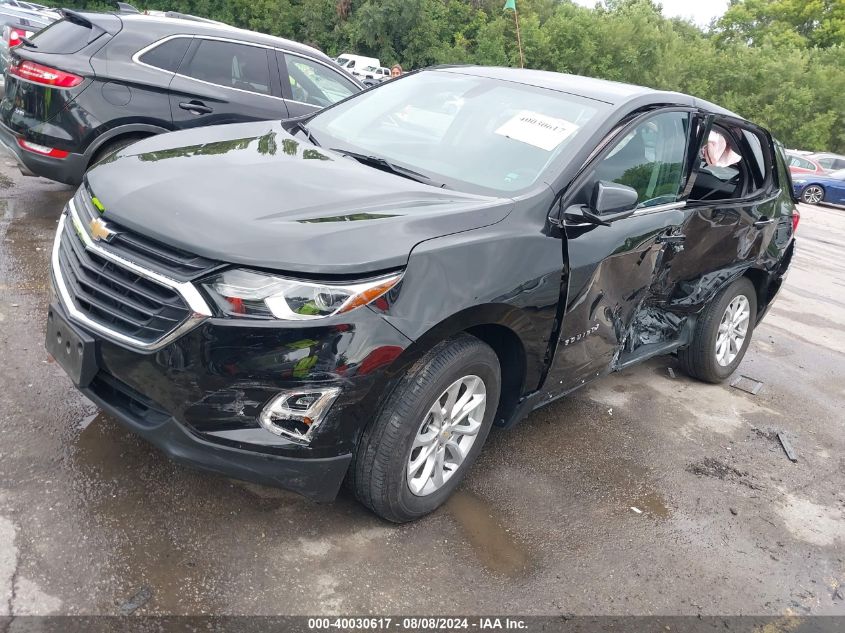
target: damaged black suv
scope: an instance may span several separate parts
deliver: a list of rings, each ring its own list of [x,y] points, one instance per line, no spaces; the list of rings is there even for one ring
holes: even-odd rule
[[[345,478],[359,500],[385,519],[407,522],[430,512],[450,495],[478,455],[492,426],[510,427],[534,409],[602,376],[659,354],[676,353],[689,375],[718,383],[734,372],[787,274],[798,220],[781,149],[767,131],[713,104],[686,95],[540,71],[446,66],[412,74],[350,98],[307,118],[200,128],[149,138],[120,150],[91,170],[61,217],[52,255],[53,298],[48,315],[47,347],[86,396],[175,459],[221,473],[286,488],[323,502],[334,498]]]

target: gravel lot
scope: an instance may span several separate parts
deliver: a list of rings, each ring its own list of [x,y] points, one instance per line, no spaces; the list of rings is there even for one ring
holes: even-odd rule
[[[78,394],[43,349],[49,249],[59,214],[72,189],[45,180],[20,176],[8,157],[0,155],[0,556],[0,614],[324,614],[405,613],[428,614],[845,614],[845,539],[845,455],[845,209],[803,207],[796,260],[780,298],[756,334],[740,373],[764,383],[756,397],[727,385],[704,385],[685,378],[671,356],[610,376],[538,412],[512,431],[493,433],[471,477],[447,506],[415,524],[398,527],[379,521],[345,493],[332,505],[320,506],[284,492],[201,473],[173,464]],[[783,430],[799,455],[797,463],[789,462],[775,436]]]

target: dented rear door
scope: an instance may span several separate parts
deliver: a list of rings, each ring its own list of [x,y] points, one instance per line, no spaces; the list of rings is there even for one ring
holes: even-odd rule
[[[705,160],[696,155],[697,164],[690,181],[685,219],[681,230],[683,241],[667,249],[656,275],[652,293],[655,312],[666,316],[674,326],[656,334],[666,340],[683,335],[683,327],[690,316],[699,313],[722,288],[749,268],[760,263],[777,230],[778,220],[776,208],[779,192],[773,178],[774,159],[771,138],[762,130],[744,121],[727,117],[715,117],[708,133],[721,130],[729,134],[740,161],[728,167],[708,167]],[[736,188],[732,195],[712,189],[719,181],[708,169],[715,170],[728,185],[732,182],[724,174],[736,171]],[[726,197],[716,200],[710,199],[713,195]]]

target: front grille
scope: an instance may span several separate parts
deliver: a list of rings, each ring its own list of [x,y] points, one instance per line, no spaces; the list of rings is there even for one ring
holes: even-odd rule
[[[93,321],[110,331],[129,337],[143,344],[153,343],[170,333],[190,316],[191,310],[177,291],[148,279],[93,252],[86,249],[69,216],[64,226],[58,249],[58,263],[64,285],[76,309]]]
[[[215,261],[192,254],[164,244],[128,230],[109,219],[108,227],[116,232],[105,247],[118,256],[175,279],[184,280],[194,278],[211,270],[218,265]],[[73,200],[83,223],[87,225],[90,220],[101,215],[99,211],[94,205],[86,184],[79,188]]]

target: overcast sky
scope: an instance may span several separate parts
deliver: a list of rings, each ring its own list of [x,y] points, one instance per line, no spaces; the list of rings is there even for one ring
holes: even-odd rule
[[[662,4],[664,15],[671,17],[675,16],[690,19],[701,26],[707,26],[712,18],[721,16],[727,8],[730,0],[657,0],[657,3]],[[579,4],[590,7],[594,7],[598,0],[574,0]]]

